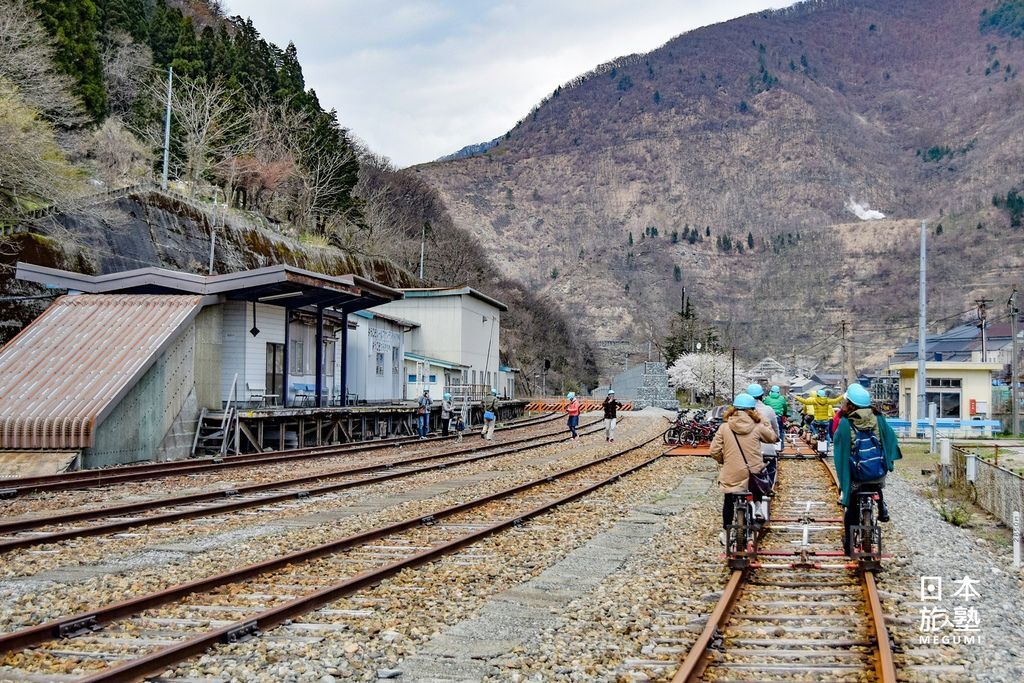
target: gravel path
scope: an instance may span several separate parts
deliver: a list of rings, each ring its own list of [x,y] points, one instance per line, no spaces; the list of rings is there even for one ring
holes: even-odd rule
[[[886,491],[893,522],[882,529],[888,552],[896,556],[880,576],[879,587],[887,593],[884,600],[896,646],[904,652],[896,660],[902,677],[909,681],[971,681],[999,683],[1018,683],[1024,680],[1024,603],[1022,599],[1023,574],[1012,568],[1012,557],[994,552],[992,544],[942,520],[935,507],[898,473],[889,478]],[[938,635],[976,635],[978,643],[922,644],[919,639],[931,634],[922,630],[922,610],[944,609],[953,620],[956,608],[977,609],[978,630],[974,631],[956,630],[955,625],[939,628]],[[942,601],[922,601],[921,577],[942,577]],[[954,595],[966,575],[980,582],[973,585],[979,596],[968,601]]]

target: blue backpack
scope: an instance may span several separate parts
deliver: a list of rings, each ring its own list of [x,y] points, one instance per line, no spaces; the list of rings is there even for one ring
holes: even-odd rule
[[[853,480],[862,482],[873,481],[884,478],[888,472],[881,443],[878,436],[873,431],[863,431],[853,427],[853,442],[851,450],[851,472]]]

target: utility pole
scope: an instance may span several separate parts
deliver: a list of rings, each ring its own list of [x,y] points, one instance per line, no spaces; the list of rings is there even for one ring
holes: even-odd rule
[[[1011,398],[1013,435],[1017,436],[1020,432],[1019,380],[1018,359],[1018,320],[1019,310],[1017,306],[1017,298],[1018,290],[1015,284],[1008,302],[1010,313],[1010,319],[1012,343],[1011,358]]]
[[[735,387],[736,373],[736,367],[735,363],[736,355],[736,349],[733,345],[731,348],[731,371],[732,369],[731,395],[734,396],[736,395]]]
[[[162,179],[161,187],[165,192],[168,188],[169,147],[171,119],[171,106],[173,75],[173,68],[169,67],[168,74],[167,96],[165,122]]]
[[[926,273],[927,261],[927,221],[922,221],[920,235],[919,297],[918,353],[917,392],[918,405],[917,418],[920,420],[924,419],[927,413],[926,400],[926,357],[927,303],[927,277]],[[916,434],[916,426],[912,426],[911,433]]]
[[[857,382],[856,374],[852,357],[852,352],[847,337],[847,322],[844,318],[841,323],[841,344],[843,363],[843,371],[846,375],[847,383],[848,386]]]
[[[982,344],[981,353],[981,362],[988,362],[987,353],[987,305],[993,300],[983,298],[975,300],[978,305],[979,326],[981,330],[981,340]]]

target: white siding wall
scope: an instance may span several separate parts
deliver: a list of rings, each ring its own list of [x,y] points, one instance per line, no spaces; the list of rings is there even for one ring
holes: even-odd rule
[[[374,308],[385,314],[419,323],[420,327],[414,329],[407,337],[405,351],[458,363],[462,353],[461,320],[461,307],[457,295],[448,297],[419,297],[396,301]]]
[[[357,325],[356,329],[349,329],[347,343],[348,358],[347,362],[348,366],[347,383],[349,392],[358,396],[359,400],[365,399],[367,395],[366,385],[368,328],[366,319],[356,316],[350,316],[351,320],[355,321]]]
[[[469,295],[431,297],[414,297],[389,303],[374,309],[393,316],[417,322],[421,325],[406,335],[405,351],[470,366],[466,374],[469,383],[475,372],[477,385],[486,383],[486,373],[490,372],[490,385],[500,391],[498,372],[499,363],[500,311],[487,303]],[[410,389],[409,395],[419,395]]]
[[[245,322],[241,333],[244,337],[244,375],[239,376],[239,386],[244,399],[246,383],[251,386],[266,387],[266,344],[271,343],[284,344],[285,308],[256,303],[256,314],[255,325],[261,331],[254,337],[248,332],[254,325],[252,303],[242,305],[245,312]]]
[[[244,371],[246,350],[246,338],[250,336],[247,331],[252,326],[245,324],[248,318],[246,312],[247,304],[243,302],[228,301],[221,305],[223,309],[223,346],[221,386],[221,396],[224,401],[229,400],[232,381],[237,372],[238,377],[237,396],[239,400],[246,400],[245,385],[246,380]],[[261,387],[264,383],[265,379],[261,377],[259,381]]]
[[[350,316],[358,325],[356,330],[349,330],[349,351],[350,355],[348,380],[349,392],[357,394],[360,400],[378,401],[403,398],[403,363],[405,343],[402,327],[390,321],[379,318],[369,319],[359,316]],[[378,354],[382,355],[380,366],[382,374],[378,374]],[[397,368],[394,362],[397,357]]]
[[[463,295],[452,299],[461,301],[462,357],[458,362],[469,366],[477,371],[478,384],[488,384],[495,389],[500,389],[498,382],[500,321],[500,310],[471,296]]]

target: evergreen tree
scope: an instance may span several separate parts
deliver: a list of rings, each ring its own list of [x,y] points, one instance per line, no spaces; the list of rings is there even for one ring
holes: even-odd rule
[[[753,238],[752,232],[748,232],[747,240],[747,244],[748,248],[752,250],[754,247],[754,236]]]
[[[77,84],[76,93],[81,99],[88,113],[96,119],[101,119],[106,110],[106,101],[102,65],[98,50],[99,13],[93,0],[31,0],[31,6],[39,13],[42,24],[54,39],[56,48],[55,61],[57,68],[71,77]]]

